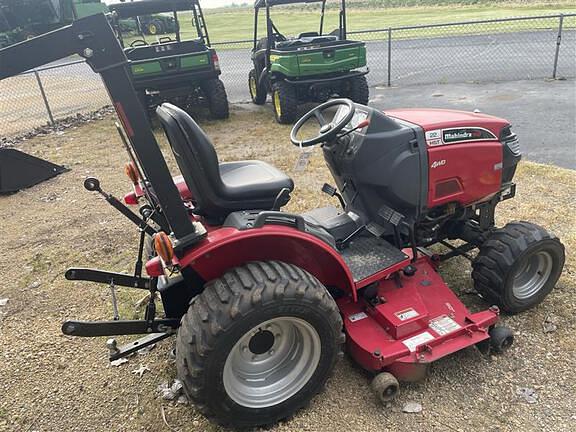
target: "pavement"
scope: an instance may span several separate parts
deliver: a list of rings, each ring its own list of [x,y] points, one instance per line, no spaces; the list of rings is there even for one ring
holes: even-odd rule
[[[504,118],[510,121],[513,126],[513,131],[518,135],[522,148],[524,158],[531,161],[555,165],[576,170],[576,82],[572,80],[546,81],[541,80],[470,84],[451,84],[419,85],[403,87],[385,87],[379,86],[371,89],[370,105],[383,110],[402,107],[409,108],[417,107],[455,109],[470,111],[477,109],[484,113]]]
[[[407,85],[437,83],[500,81],[532,79],[552,76],[557,37],[557,32],[550,30],[471,35],[460,35],[414,39],[392,39],[390,78],[393,85]],[[225,84],[230,101],[236,102],[245,100],[249,97],[248,88],[248,71],[253,67],[250,58],[250,51],[246,49],[226,50],[218,46],[218,53],[222,67],[222,79]],[[370,69],[368,77],[370,85],[386,84],[388,80],[388,48],[386,40],[366,41],[367,51],[367,63]],[[563,33],[557,72],[558,77],[576,77],[576,59],[574,55],[576,48],[576,30],[566,29]]]

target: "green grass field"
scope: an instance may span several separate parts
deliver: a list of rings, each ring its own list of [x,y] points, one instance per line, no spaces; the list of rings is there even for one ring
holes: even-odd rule
[[[522,16],[544,15],[562,13],[576,13],[576,4],[572,2],[560,2],[556,5],[534,6],[518,6],[508,5],[501,7],[494,5],[480,6],[420,7],[401,8],[355,9],[348,9],[348,27],[349,31],[405,26],[475,20]],[[249,9],[221,9],[214,12],[207,10],[206,19],[210,35],[213,42],[247,39],[251,39],[253,30],[253,11]],[[319,19],[319,11],[290,10],[294,8],[277,8],[272,11],[273,20],[280,31],[287,35],[294,35],[304,31],[313,31],[318,29]],[[326,25],[325,29],[329,31],[337,27],[337,11],[331,10],[327,14]]]
[[[430,7],[348,8],[348,31],[354,31],[455,22],[526,16],[551,15],[562,13],[576,13],[576,4],[572,1],[560,1],[555,3],[541,4],[506,4],[459,5]],[[253,10],[249,8],[223,8],[204,11],[210,36],[211,43],[240,40],[251,40],[253,33]],[[395,33],[395,38],[432,37],[448,34],[460,34],[484,32],[494,33],[549,28],[557,25],[556,20],[517,21],[512,24],[488,24],[481,27],[463,26],[420,30],[409,30]],[[305,31],[317,31],[319,24],[319,9],[311,7],[277,7],[272,9],[272,18],[279,30],[286,36],[293,36]],[[196,38],[196,30],[191,26],[192,14],[180,13],[180,21],[183,39]],[[338,10],[330,9],[326,14],[324,31],[329,32],[338,26]],[[264,12],[260,12],[260,34],[263,38],[265,30]],[[576,18],[571,18],[564,23],[566,28],[576,28]],[[360,36],[366,40],[382,38],[382,33],[372,36]],[[134,35],[124,36],[128,43],[141,38]],[[154,41],[156,37],[146,36],[148,42]]]

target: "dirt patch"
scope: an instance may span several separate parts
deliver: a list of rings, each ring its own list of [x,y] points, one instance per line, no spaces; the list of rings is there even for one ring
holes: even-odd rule
[[[72,338],[61,335],[60,326],[65,318],[108,319],[112,316],[108,288],[94,284],[66,282],[63,275],[67,266],[92,266],[115,271],[131,271],[136,252],[136,233],[131,224],[100,198],[83,190],[82,180],[89,175],[99,176],[104,189],[120,197],[130,188],[122,167],[127,158],[116,135],[111,117],[53,135],[37,137],[18,144],[22,150],[72,168],[70,172],[18,194],[0,198],[2,229],[0,265],[0,299],[9,298],[7,305],[0,307],[0,337],[3,347],[0,359],[0,430],[29,431],[121,431],[218,430],[190,407],[161,400],[156,390],[159,384],[170,381],[176,374],[168,354],[173,345],[168,339],[147,355],[134,357],[119,367],[110,367],[106,358],[105,339]],[[516,343],[507,355],[487,358],[470,348],[433,364],[428,380],[404,386],[398,400],[385,407],[378,405],[368,390],[369,378],[347,358],[340,362],[326,390],[292,420],[278,425],[271,430],[331,430],[534,431],[545,430],[568,431],[575,420],[574,383],[576,379],[575,261],[572,251],[576,246],[574,190],[576,175],[573,171],[523,162],[518,170],[518,198],[502,204],[497,216],[500,224],[516,219],[530,220],[547,227],[563,239],[568,253],[566,268],[555,291],[535,310],[513,317],[503,317],[504,322],[516,331]],[[330,201],[318,192],[323,183],[331,178],[317,149],[306,172],[292,172],[299,151],[288,142],[290,127],[275,125],[269,107],[254,109],[243,106],[233,108],[230,121],[201,123],[213,140],[222,160],[257,158],[270,162],[294,177],[297,187],[287,211],[301,211]],[[473,293],[469,262],[457,258],[443,266],[441,273],[473,311],[487,306]],[[134,305],[143,293],[121,290],[124,318],[139,314]],[[407,401],[419,402],[424,408],[419,414],[404,414],[401,409]],[[527,403],[525,388],[536,391],[537,403]],[[544,333],[543,324],[548,319],[558,327],[554,332]],[[151,370],[141,375],[130,373],[145,365]]]

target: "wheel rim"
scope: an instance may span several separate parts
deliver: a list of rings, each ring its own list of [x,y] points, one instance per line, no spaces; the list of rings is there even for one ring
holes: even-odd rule
[[[150,34],[155,35],[157,32],[157,28],[155,24],[150,24],[149,26],[149,30]]]
[[[513,294],[518,299],[527,299],[539,292],[546,283],[552,271],[553,265],[553,259],[549,252],[545,251],[540,251],[527,257],[524,262],[519,268],[514,277],[513,284]]]
[[[321,347],[320,337],[312,325],[302,319],[293,317],[282,317],[269,320],[255,327],[240,338],[228,355],[223,372],[223,381],[225,389],[230,398],[240,405],[251,408],[263,408],[276,405],[290,398],[300,391],[310,379],[316,370],[320,359]]]
[[[281,106],[280,101],[280,96],[278,91],[275,91],[274,94],[274,107],[277,115],[279,118],[282,114]]]
[[[251,77],[249,81],[250,81],[250,89],[251,95],[254,99],[257,95],[257,92],[256,81],[254,77]]]

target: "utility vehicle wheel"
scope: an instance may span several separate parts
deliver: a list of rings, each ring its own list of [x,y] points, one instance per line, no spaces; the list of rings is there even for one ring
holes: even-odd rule
[[[229,106],[226,91],[223,82],[217,78],[206,81],[202,86],[202,87],[207,98],[211,115],[216,119],[225,119],[229,117]]]
[[[163,27],[161,22],[157,21],[153,21],[148,24],[146,28],[148,32],[148,34],[153,35],[155,35],[163,33]]]
[[[474,280],[476,290],[489,301],[493,302],[509,313],[518,313],[538,305],[552,290],[559,278],[563,268],[565,259],[564,246],[556,237],[537,225],[527,222],[512,222],[500,229],[494,230],[480,248],[479,254],[473,263],[473,269],[472,276]]]
[[[349,98],[358,104],[367,105],[369,100],[369,89],[366,76],[358,76],[350,79],[348,83],[349,83]]]
[[[306,405],[322,388],[332,371],[344,341],[341,318],[336,304],[323,285],[310,274],[295,266],[279,262],[254,262],[233,269],[207,284],[203,293],[194,299],[182,321],[177,337],[176,362],[178,373],[187,395],[206,416],[226,426],[245,428],[271,424],[290,416],[297,410]]]
[[[253,103],[258,105],[262,105],[266,102],[267,94],[266,89],[258,85],[258,78],[254,69],[249,72],[249,87],[250,93]]]
[[[502,326],[497,327],[493,327],[489,332],[490,338],[490,346],[494,352],[500,354],[507,350],[514,342],[514,336],[513,332],[510,328]]]
[[[385,403],[391,401],[398,395],[399,391],[399,384],[396,378],[391,373],[387,372],[382,372],[375,376],[370,385],[372,391],[381,403]]]
[[[274,109],[275,117],[278,123],[285,124],[293,123],[296,119],[298,106],[297,94],[293,86],[283,81],[278,81],[273,86],[272,98]]]

